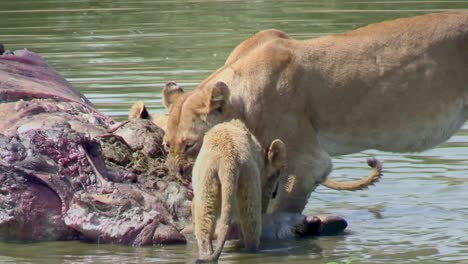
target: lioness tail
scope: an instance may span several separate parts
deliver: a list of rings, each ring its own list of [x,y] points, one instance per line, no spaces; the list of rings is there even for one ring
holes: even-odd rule
[[[359,180],[353,181],[340,182],[332,179],[328,179],[321,183],[322,185],[331,189],[338,190],[344,190],[353,191],[365,189],[374,184],[374,183],[379,181],[381,176],[382,176],[382,172],[383,166],[381,162],[375,158],[372,158],[367,160],[369,166],[373,168],[370,173],[367,177]]]

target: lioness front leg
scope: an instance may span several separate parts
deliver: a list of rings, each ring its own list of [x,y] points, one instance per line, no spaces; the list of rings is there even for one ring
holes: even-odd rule
[[[301,213],[305,207],[311,194],[315,189],[328,175],[332,169],[332,162],[330,156],[324,151],[316,147],[311,146],[309,151],[290,151],[288,148],[288,164],[287,173],[281,176],[278,189],[278,194],[275,200],[274,212],[282,212]]]

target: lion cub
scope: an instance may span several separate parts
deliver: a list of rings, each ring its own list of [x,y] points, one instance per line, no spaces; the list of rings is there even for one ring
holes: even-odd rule
[[[279,140],[273,141],[266,154],[258,141],[242,122],[237,120],[216,125],[205,134],[200,152],[195,161],[192,177],[194,196],[192,211],[192,217],[199,250],[200,260],[211,261],[218,259],[227,238],[228,229],[235,213],[240,224],[244,246],[249,251],[254,251],[258,249],[262,228],[262,187],[271,182],[271,178],[277,176],[286,163],[286,152],[284,144]],[[213,253],[212,239],[216,228],[216,220],[220,213],[220,218],[218,222],[217,246]],[[269,199],[271,194],[263,195]]]

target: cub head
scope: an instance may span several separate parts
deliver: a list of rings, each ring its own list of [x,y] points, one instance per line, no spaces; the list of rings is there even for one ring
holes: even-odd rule
[[[202,87],[190,92],[186,92],[174,82],[167,83],[163,91],[163,100],[164,104],[169,111],[164,140],[164,145],[168,153],[166,164],[171,171],[184,179],[189,179],[191,175],[191,170],[196,157],[201,147],[204,135],[210,128],[219,123],[221,123],[230,119],[231,112],[229,104],[229,98],[230,94],[228,86],[223,82],[219,81],[212,84],[206,84]]]
[[[145,105],[143,101],[138,101],[131,107],[128,118],[129,120],[136,119],[146,119],[150,120],[157,126],[163,130],[166,131],[167,118],[167,115],[163,113],[158,113],[150,114]]]
[[[275,139],[270,145],[267,152],[266,163],[266,178],[270,181],[271,178],[277,178],[282,170],[286,169],[287,163],[286,146],[281,140]]]

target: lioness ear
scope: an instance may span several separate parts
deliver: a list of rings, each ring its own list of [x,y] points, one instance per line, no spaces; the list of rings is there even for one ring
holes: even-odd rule
[[[183,89],[180,87],[174,82],[167,82],[163,90],[163,103],[167,109],[168,108],[169,108],[177,97],[184,93]]]
[[[138,118],[143,119],[150,119],[150,115],[148,111],[143,102],[144,101],[137,101],[131,108],[129,114],[129,119],[134,119]]]
[[[287,160],[286,153],[286,149],[285,145],[281,140],[277,139],[275,139],[271,144],[268,150],[267,157],[268,161],[274,168],[279,169],[286,167]]]
[[[208,105],[210,113],[214,111],[217,111],[221,113],[223,112],[227,101],[229,99],[230,93],[229,88],[226,83],[222,82],[223,81],[218,81],[212,86],[208,89],[208,96],[209,101]]]

